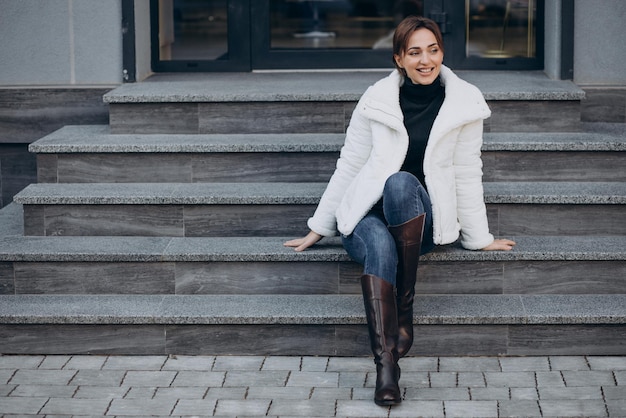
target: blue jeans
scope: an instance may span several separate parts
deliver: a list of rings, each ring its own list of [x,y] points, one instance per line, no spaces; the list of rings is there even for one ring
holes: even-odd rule
[[[382,201],[383,213],[375,210],[370,211],[357,225],[352,233],[348,236],[343,235],[342,240],[344,247],[353,260],[363,265],[363,274],[372,274],[395,285],[398,257],[395,241],[388,229],[388,225],[392,226],[404,223],[426,212],[421,254],[429,252],[434,248],[433,237],[432,208],[429,196],[425,189],[416,177],[409,173],[401,171],[390,176],[386,182],[383,193]]]

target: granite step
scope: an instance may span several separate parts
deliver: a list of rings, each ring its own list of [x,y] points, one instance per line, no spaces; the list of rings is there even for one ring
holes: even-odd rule
[[[179,294],[360,294],[359,279],[362,268],[351,260],[343,248],[338,237],[325,239],[305,252],[296,252],[281,245],[290,237],[181,238],[159,237],[30,237],[11,235],[0,237],[0,294]],[[421,294],[626,294],[626,236],[537,237],[513,236],[518,246],[511,252],[466,251],[457,244],[438,247],[431,253],[422,257],[416,290]]]
[[[24,234],[29,235],[70,235],[173,236],[197,237],[212,236],[296,236],[306,233],[306,221],[313,213],[326,184],[322,183],[137,183],[51,184],[31,184],[14,197],[14,201],[24,205]],[[489,182],[484,185],[490,228],[497,235],[626,235],[626,220],[623,215],[626,202],[626,182]]]
[[[344,138],[344,134],[198,134],[194,135],[174,134],[133,135],[129,134],[111,134],[109,126],[67,126],[31,144],[29,150],[38,156],[38,181],[48,183],[146,182],[324,182],[332,175]],[[573,133],[485,133],[483,149],[484,181],[626,181],[626,160],[622,157],[626,148],[626,135],[594,126],[592,131]]]
[[[369,355],[362,298],[358,295],[204,295],[72,296],[0,296],[0,352],[7,354],[20,353],[73,354],[78,353],[111,354],[302,355]],[[416,297],[414,321],[417,337],[410,355],[583,355],[622,354],[626,341],[626,295],[427,295]]]
[[[104,101],[109,104],[111,129],[113,133],[180,133],[193,134],[216,133],[340,133],[344,132],[356,102],[369,85],[390,72],[339,72],[200,74],[177,75],[165,74],[153,76],[141,83],[125,84],[104,95]],[[502,72],[473,71],[458,73],[461,77],[476,85],[484,94],[493,112],[485,127],[492,132],[527,132],[550,131],[574,132],[581,130],[580,113],[580,100],[585,97],[584,91],[570,81],[551,80],[542,72]]]

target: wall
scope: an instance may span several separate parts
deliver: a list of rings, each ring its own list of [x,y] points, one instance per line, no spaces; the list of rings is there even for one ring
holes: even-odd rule
[[[624,61],[626,54],[626,31],[623,24],[626,20],[626,0],[576,0],[575,5],[574,71],[574,82],[580,85],[609,85],[626,86],[626,73]]]
[[[0,0],[0,50],[0,85],[89,85],[118,84],[122,82],[121,0]]]

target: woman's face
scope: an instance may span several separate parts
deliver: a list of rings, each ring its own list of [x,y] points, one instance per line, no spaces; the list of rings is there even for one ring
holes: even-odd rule
[[[407,47],[402,56],[396,55],[394,57],[400,68],[404,69],[411,80],[414,84],[428,85],[433,83],[439,74],[443,60],[443,52],[434,35],[431,31],[425,28],[420,28],[411,35],[408,42]]]

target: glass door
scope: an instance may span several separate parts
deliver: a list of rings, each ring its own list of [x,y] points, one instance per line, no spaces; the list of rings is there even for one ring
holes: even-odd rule
[[[446,53],[444,63],[454,69],[504,69],[519,70],[543,68],[543,0],[249,0],[152,0],[152,40],[153,70],[158,71],[231,71],[309,69],[393,69],[391,54],[393,29],[407,15],[424,15],[438,22],[443,32]]]
[[[324,68],[393,68],[390,55],[393,31],[396,25],[406,16],[424,14],[432,0],[391,1],[387,0],[254,0],[252,4],[253,27],[252,32],[255,45],[252,49],[253,68],[270,69],[293,68],[317,69]]]

